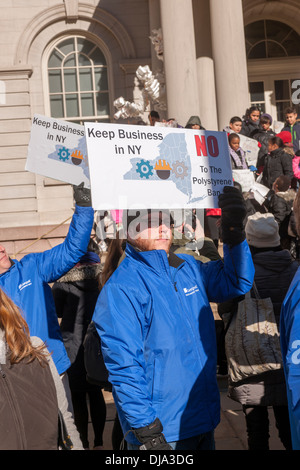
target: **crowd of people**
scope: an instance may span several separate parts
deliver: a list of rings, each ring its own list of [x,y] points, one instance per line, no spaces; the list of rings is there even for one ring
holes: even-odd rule
[[[89,325],[95,324],[108,377],[106,385],[112,391],[117,413],[112,437],[114,450],[202,450],[215,448],[214,431],[220,420],[220,395],[217,380],[217,373],[228,375],[228,395],[243,406],[249,450],[265,450],[269,448],[269,407],[273,408],[279,437],[286,450],[300,449],[300,395],[297,315],[300,311],[299,275],[300,197],[299,187],[300,131],[296,109],[286,109],[286,124],[278,135],[272,129],[272,117],[253,105],[242,118],[236,116],[230,119],[226,132],[232,169],[252,171],[255,179],[267,189],[262,202],[236,182],[219,195],[219,208],[206,210],[201,221],[196,210],[187,221],[183,210],[180,225],[171,210],[138,210],[135,214],[113,211],[110,215],[116,228],[115,237],[109,240],[103,231],[101,239],[91,236],[95,227],[95,215],[91,205],[90,191],[81,185],[74,187],[75,210],[67,237],[63,243],[45,252],[26,255],[19,261],[10,259],[4,246],[0,245],[0,449],[103,449],[103,434],[106,417],[106,406],[102,386],[87,379],[84,342]],[[245,350],[243,335],[249,328],[246,315],[236,340],[237,349],[227,345],[230,331],[240,322],[242,307],[250,299],[270,304],[281,352],[270,351],[270,332],[267,327],[257,335],[258,319],[250,339],[250,352]],[[242,135],[258,141],[257,165],[250,165],[240,140]],[[204,130],[199,116],[191,116],[184,128]],[[217,304],[222,326],[221,334],[217,334],[211,303]],[[159,113],[153,110],[149,116],[149,125],[160,125]],[[104,266],[101,261],[102,242],[108,243]],[[89,415],[93,424],[94,439],[92,444],[88,432]],[[181,127],[173,117],[164,122],[171,127]],[[60,439],[66,427],[68,439]]]

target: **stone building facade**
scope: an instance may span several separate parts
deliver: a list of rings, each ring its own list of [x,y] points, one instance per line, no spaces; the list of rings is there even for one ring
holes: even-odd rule
[[[161,112],[167,117],[174,117],[184,126],[190,115],[199,115],[205,129],[222,130],[232,116],[242,116],[251,103],[258,103],[263,111],[271,114],[274,120],[282,120],[284,107],[291,104],[295,84],[300,77],[300,3],[296,0],[61,0],[8,0],[0,4],[1,25],[0,36],[0,162],[0,242],[10,243],[10,253],[23,253],[31,241],[44,235],[50,247],[64,236],[73,208],[72,188],[66,184],[24,171],[32,118],[35,113],[81,123],[85,121],[114,122],[114,102],[120,95],[131,102],[141,99],[142,88],[136,77],[137,67],[147,65],[155,73],[162,72],[166,90],[166,110]],[[158,57],[149,36],[160,28],[163,36],[163,61]],[[45,249],[43,240],[27,249]],[[149,102],[142,117],[147,122],[148,110],[154,106]]]

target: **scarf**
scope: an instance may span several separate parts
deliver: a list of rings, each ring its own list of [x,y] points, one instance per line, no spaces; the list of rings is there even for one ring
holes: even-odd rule
[[[248,168],[245,157],[245,152],[239,146],[238,152],[240,152],[240,155],[238,155],[229,145],[229,149],[232,160],[233,159],[235,166],[235,168],[240,169],[246,169]]]

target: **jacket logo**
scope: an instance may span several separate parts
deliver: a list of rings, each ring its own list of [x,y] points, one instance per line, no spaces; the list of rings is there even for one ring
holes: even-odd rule
[[[292,363],[297,365],[300,364],[300,341],[298,340],[294,340],[291,346],[292,349],[295,350],[292,354],[291,359]]]
[[[196,285],[190,288],[183,288],[183,290],[186,296],[188,296],[194,294],[199,291],[198,286]]]
[[[33,284],[32,283],[30,279],[29,280],[21,284],[20,283],[18,287],[20,291],[24,289],[24,288],[29,286]]]

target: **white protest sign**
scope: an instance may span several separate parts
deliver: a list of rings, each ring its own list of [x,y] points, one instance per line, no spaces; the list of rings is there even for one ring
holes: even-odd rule
[[[239,183],[241,185],[243,193],[244,192],[248,192],[254,183],[255,181],[254,175],[252,171],[248,169],[233,169],[232,172],[234,181]]]
[[[252,165],[256,167],[257,163],[257,159],[259,151],[258,141],[250,138],[241,134],[238,134],[240,138],[240,147],[244,150],[245,154],[245,156],[248,166]]]
[[[274,121],[273,126],[273,127],[275,134],[276,134],[280,133],[283,128],[285,127],[285,123],[280,121]]]
[[[266,195],[267,195],[270,190],[269,188],[261,184],[256,181],[250,189],[256,201],[261,205],[264,203]]]
[[[176,208],[209,208],[218,207],[218,195],[222,192],[224,185],[232,185],[232,174],[226,132],[202,131],[177,128],[91,123],[85,123],[85,132],[87,145],[93,206],[95,210],[145,208],[151,209]]]
[[[84,126],[64,121],[51,118],[35,114],[32,121],[31,133],[26,164],[25,169],[32,172],[61,181],[75,185],[84,182],[84,186],[90,188],[89,173]]]

